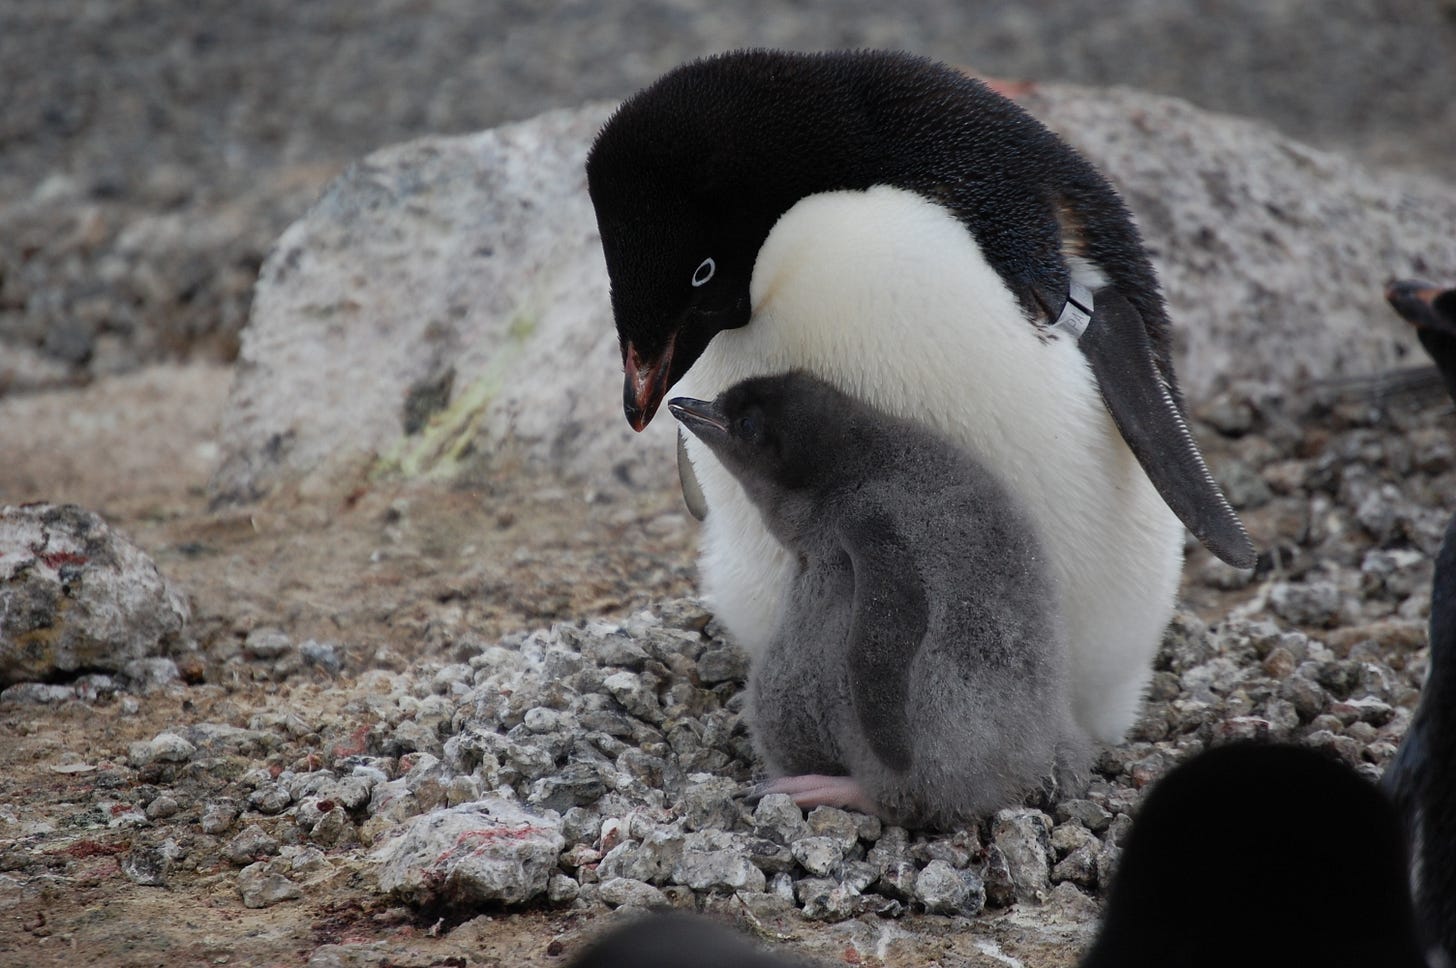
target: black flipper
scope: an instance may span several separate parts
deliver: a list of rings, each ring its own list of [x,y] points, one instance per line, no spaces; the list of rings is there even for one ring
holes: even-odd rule
[[[685,446],[685,431],[679,426],[677,444],[677,465],[684,501],[691,515],[699,521],[704,520],[709,510]]]
[[[878,514],[849,519],[841,527],[841,542],[851,561],[854,575],[854,601],[848,653],[851,698],[858,718],[873,751],[886,766],[899,772],[909,771],[913,754],[909,732],[910,669],[928,626],[928,605],[912,555],[899,542],[888,520]]]
[[[1077,343],[1089,361],[1105,403],[1121,435],[1166,503],[1205,547],[1228,564],[1241,568],[1252,568],[1257,556],[1247,533],[1212,478],[1177,405],[1157,369],[1153,349],[1140,314],[1120,292],[1108,285],[1092,295],[1091,317]],[[1075,302],[1069,302],[1068,311],[1075,317]]]

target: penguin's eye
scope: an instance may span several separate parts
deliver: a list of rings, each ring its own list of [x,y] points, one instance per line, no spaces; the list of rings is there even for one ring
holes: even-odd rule
[[[737,422],[738,435],[749,441],[757,440],[761,432],[761,424],[757,414],[750,413],[739,418]]]
[[[693,287],[700,287],[704,285],[713,278],[716,270],[716,265],[714,259],[710,257],[704,260],[696,269],[693,274],[691,281]]]

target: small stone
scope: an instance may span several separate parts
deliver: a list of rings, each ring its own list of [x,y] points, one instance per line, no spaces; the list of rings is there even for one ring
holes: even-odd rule
[[[791,872],[796,864],[794,855],[790,848],[773,840],[756,836],[748,842],[748,855],[753,864],[768,875]]]
[[[731,850],[716,850],[706,851],[686,850],[673,872],[672,880],[698,891],[713,890],[730,891],[764,891],[766,886],[766,876],[744,856]]]
[[[1280,646],[1273,648],[1261,663],[1261,669],[1268,676],[1277,680],[1282,680],[1288,677],[1298,665],[1297,661],[1291,652],[1285,648]]]
[[[1072,851],[1056,864],[1051,873],[1051,880],[1057,883],[1068,881],[1090,890],[1096,888],[1098,881],[1098,862],[1102,846],[1094,840]]]
[[[169,838],[163,844],[151,846],[133,846],[132,850],[121,860],[120,867],[124,875],[130,880],[142,886],[165,886],[166,878],[174,863],[183,853],[174,840]]]
[[[279,841],[269,835],[259,825],[250,825],[225,845],[221,853],[226,860],[240,867],[248,865],[261,858],[278,854],[280,847]]]
[[[853,815],[841,809],[828,806],[820,806],[813,809],[808,816],[807,821],[809,829],[813,835],[832,837],[838,841],[846,852],[855,847],[859,838],[859,825]]]
[[[413,752],[427,753],[433,756],[439,756],[444,750],[437,731],[432,727],[414,720],[404,720],[393,730],[386,745],[386,752],[395,755]]]
[[[804,878],[796,883],[796,894],[805,919],[833,922],[842,921],[856,914],[856,895],[833,880],[817,878]]]
[[[1093,801],[1085,799],[1072,799],[1059,802],[1055,808],[1055,817],[1059,824],[1075,822],[1095,834],[1100,834],[1107,829],[1112,819],[1111,813]]]
[[[791,846],[792,857],[810,874],[821,877],[830,875],[844,858],[844,847],[842,842],[836,838],[823,836],[810,836],[797,839]]]
[[[532,784],[527,802],[539,808],[564,812],[570,808],[586,806],[596,802],[606,793],[607,788],[598,769],[588,763],[570,763],[555,774],[543,777]]]
[[[998,811],[992,823],[992,839],[1005,858],[1016,895],[1019,899],[1039,902],[1045,900],[1050,888],[1049,878],[1051,865],[1050,825],[1045,815],[1034,809],[1018,808]]]
[[[914,890],[915,899],[924,906],[928,913],[967,916],[973,916],[983,908],[986,900],[984,883],[974,872],[957,869],[944,860],[933,860],[921,871],[916,879]]]
[[[1051,844],[1056,858],[1063,858],[1075,850],[1089,844],[1099,844],[1097,838],[1085,828],[1075,823],[1063,823],[1058,825],[1051,831]]]
[[[204,808],[200,823],[202,832],[215,835],[223,833],[232,827],[239,815],[239,810],[236,804],[229,800],[221,800],[209,803]]]
[[[275,867],[279,861],[261,861],[244,868],[238,875],[238,889],[245,907],[252,909],[266,908],[283,901],[296,899],[302,896],[301,888]]]
[[[706,650],[697,662],[698,678],[706,685],[712,685],[723,682],[741,682],[747,679],[749,665],[747,655],[741,649],[726,645]]]
[[[1342,597],[1338,587],[1330,581],[1304,582],[1275,582],[1269,592],[1269,603],[1272,610],[1282,618],[1296,624],[1321,627],[1333,624],[1339,616]]]
[[[292,802],[292,798],[285,786],[279,783],[268,783],[253,791],[248,798],[248,805],[252,808],[265,815],[275,815],[284,811]]]
[[[661,719],[661,710],[655,693],[647,689],[639,675],[628,671],[623,671],[606,677],[603,681],[603,688],[632,715],[650,722]]]
[[[547,887],[547,898],[554,903],[566,903],[574,900],[580,895],[580,885],[577,880],[564,874],[555,874],[549,879]]]
[[[489,902],[522,903],[544,893],[565,844],[556,815],[530,812],[514,801],[492,798],[457,807],[443,808],[411,820],[402,830],[374,851],[371,857],[379,866],[379,888],[413,904]]]
[[[912,862],[907,859],[898,859],[882,866],[879,878],[873,883],[877,891],[889,897],[902,901],[913,900],[916,879],[919,874],[919,868]]]
[[[248,633],[244,643],[244,651],[253,658],[267,660],[277,659],[293,648],[292,640],[282,631],[272,628],[256,628]]]
[[[1293,675],[1283,681],[1280,687],[1280,698],[1292,705],[1301,721],[1309,722],[1323,711],[1328,698],[1324,690],[1316,683],[1300,675]]]
[[[1211,745],[1230,742],[1262,741],[1268,738],[1271,730],[1271,724],[1264,718],[1253,716],[1236,716],[1216,724],[1211,740]]]
[[[339,647],[332,643],[321,643],[311,639],[306,641],[299,646],[299,654],[305,665],[318,667],[331,674],[337,674],[342,668],[343,658],[339,651]]]
[[[752,816],[753,825],[762,835],[771,837],[780,843],[787,844],[800,837],[809,836],[809,828],[801,810],[787,794],[767,794],[759,800]]]
[[[973,855],[981,853],[981,846],[974,833],[962,830],[948,837],[942,837],[927,841],[912,848],[911,855],[927,861],[942,860],[957,868],[965,867]]]
[[[603,901],[614,907],[626,906],[647,908],[664,907],[668,905],[667,897],[657,888],[645,882],[629,878],[619,877],[603,881],[600,885],[600,895]]]
[[[740,785],[731,779],[707,774],[693,774],[688,777],[689,782],[683,793],[683,811],[687,828],[691,830],[712,829],[731,829],[739,825],[741,817]]]
[[[189,761],[196,752],[196,746],[178,734],[168,732],[164,732],[157,735],[150,743],[150,756],[147,762],[181,763]]]
[[[170,795],[162,794],[153,799],[146,807],[145,812],[148,819],[155,820],[166,819],[178,813],[180,809],[178,801]]]
[[[996,844],[992,843],[987,847],[985,864],[982,874],[987,896],[987,904],[996,907],[1007,907],[1016,900],[1016,888],[1006,856]]]

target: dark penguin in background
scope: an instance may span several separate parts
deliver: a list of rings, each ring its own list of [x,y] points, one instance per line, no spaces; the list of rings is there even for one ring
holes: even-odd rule
[[[1086,968],[1437,968],[1423,959],[1406,882],[1406,847],[1398,816],[1378,790],[1342,764],[1312,750],[1286,745],[1232,744],[1198,754],[1156,782],[1139,805],[1112,882],[1099,934],[1079,964]],[[572,968],[695,968],[700,965],[733,964],[784,968],[797,963],[755,950],[744,940],[702,918],[673,915],[643,919],[610,932]],[[701,953],[722,949],[744,958],[738,962],[705,960]]]
[[[646,916],[617,927],[596,939],[570,963],[570,968],[810,968],[810,963],[776,956],[759,950],[744,936],[705,917],[679,913],[666,913]]]
[[[1039,542],[1030,521],[995,477],[950,444],[909,421],[891,418],[805,373],[745,380],[711,402],[677,397],[668,404],[675,417],[736,476],[774,536],[797,562],[781,620],[748,677],[750,731],[772,778],[761,790],[790,794],[802,806],[851,806],[906,825],[948,825],[1016,804],[1051,779],[1070,786],[1085,769],[1090,742],[1071,716],[1065,637]]]
[[[1398,818],[1378,789],[1338,762],[1312,750],[1286,745],[1237,744],[1211,749],[1176,767],[1154,785],[1138,808],[1112,883],[1098,938],[1080,965],[1084,968],[1285,968],[1296,965],[1329,968],[1419,968],[1423,966],[1406,879],[1406,843]]]
[[[1429,630],[1430,645],[1428,675],[1410,728],[1383,780],[1406,819],[1413,846],[1414,860],[1411,879],[1426,944],[1433,950],[1432,965],[1456,965],[1456,519],[1449,524],[1435,564]],[[1422,282],[1398,282],[1387,288],[1387,298],[1398,313],[1416,326],[1419,339],[1435,362],[1455,403],[1456,399],[1456,289],[1441,289]]]
[[[1068,629],[1075,715],[1098,740],[1117,742],[1134,720],[1177,589],[1185,525],[1224,560],[1247,568],[1256,558],[1245,534],[1209,476],[1186,428],[1170,357],[1168,320],[1153,271],[1125,206],[1103,177],[1047,129],[978,81],[916,56],[887,52],[796,53],[747,50],[679,67],[624,103],[600,132],[586,166],[602,239],[624,364],[626,418],[639,430],[651,419],[668,389],[706,400],[748,377],[804,369],[880,410],[921,423],[965,449],[1018,497],[1045,550],[1054,598]],[[686,451],[707,507],[700,562],[703,590],[734,637],[754,656],[763,653],[782,612],[794,559],[768,531],[741,487],[702,442],[688,438]]]

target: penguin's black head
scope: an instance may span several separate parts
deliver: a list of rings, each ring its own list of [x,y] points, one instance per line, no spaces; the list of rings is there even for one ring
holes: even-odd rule
[[[792,53],[773,51],[739,51],[685,64],[625,101],[600,132],[587,159],[587,177],[611,282],[611,297],[625,371],[624,408],[631,426],[640,431],[650,421],[667,390],[690,368],[718,332],[748,324],[752,312],[750,284],[758,252],[778,218],[807,195],[887,184],[921,192],[953,206],[970,222],[979,218],[998,228],[1011,248],[1061,266],[1054,237],[1033,245],[1027,214],[1051,193],[1015,184],[1028,139],[1053,137],[1008,101],[961,73],[912,55],[893,52]],[[970,143],[991,155],[983,163],[971,163]],[[989,181],[998,186],[988,199],[981,186]],[[994,250],[1000,236],[985,241]],[[1007,270],[1025,276],[1024,266]]]
[[[1126,968],[1169,965],[1203,966],[1380,965],[1420,968],[1422,964],[1407,883],[1407,847],[1398,816],[1381,792],[1342,763],[1308,749],[1285,745],[1244,743],[1214,748],[1177,767],[1153,786],[1140,807],[1114,877],[1100,935],[1080,968]]]
[[[812,493],[832,475],[837,454],[851,447],[858,423],[854,416],[861,408],[838,390],[807,374],[797,371],[776,376],[752,378],[729,388],[713,402],[677,397],[667,406],[683,426],[708,445],[761,505],[789,494]]]
[[[793,126],[802,109],[793,80],[784,70],[803,64],[762,52],[740,52],[691,63],[674,70],[624,103],[599,133],[587,161],[587,176],[612,286],[612,300],[625,371],[624,406],[628,421],[639,431],[650,421],[667,389],[689,369],[717,332],[747,325],[751,314],[749,287],[757,253],[777,218],[800,198],[821,189],[823,151],[806,150]]]
[[[1456,402],[1456,288],[1444,289],[1421,280],[1407,280],[1388,283],[1385,293],[1387,300],[1395,311],[1417,328],[1417,336],[1440,370],[1450,395]]]

